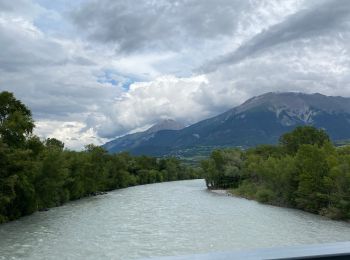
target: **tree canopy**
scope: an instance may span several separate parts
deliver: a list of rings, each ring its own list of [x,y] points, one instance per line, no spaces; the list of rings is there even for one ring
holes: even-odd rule
[[[249,149],[245,151],[234,149],[229,149],[214,151],[208,160],[202,161],[202,170],[209,188],[230,188],[234,194],[254,199],[264,203],[293,207],[320,214],[337,219],[350,219],[350,146],[338,148],[331,144],[328,135],[323,130],[308,126],[298,127],[293,131],[284,135],[280,139],[280,144],[275,146],[265,145]]]
[[[17,147],[23,145],[27,136],[31,134],[34,127],[34,123],[31,114],[30,110],[20,101],[15,98],[12,93],[4,91],[0,93],[0,136],[3,142],[11,146],[15,146]]]
[[[316,145],[319,147],[330,141],[330,139],[327,133],[322,129],[318,129],[312,126],[300,126],[296,128],[292,132],[282,135],[279,140],[280,144],[285,148],[288,153],[293,154],[297,153],[297,152],[301,145],[309,144],[312,145]]]

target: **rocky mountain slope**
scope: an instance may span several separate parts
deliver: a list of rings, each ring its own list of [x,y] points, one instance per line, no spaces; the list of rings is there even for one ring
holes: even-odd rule
[[[215,117],[204,120],[182,129],[155,127],[151,134],[139,133],[116,139],[104,146],[109,152],[128,151],[134,154],[143,154],[159,156],[168,155],[184,155],[194,153],[199,150],[209,151],[214,148],[219,147],[233,146],[248,147],[260,144],[269,144],[276,143],[280,135],[300,125],[312,125],[326,130],[333,140],[343,140],[350,139],[350,98],[338,97],[332,97],[319,94],[287,93],[268,93],[249,99],[241,105]]]

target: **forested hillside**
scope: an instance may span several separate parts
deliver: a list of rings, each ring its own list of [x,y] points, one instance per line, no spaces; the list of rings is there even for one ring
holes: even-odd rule
[[[236,149],[217,150],[212,153],[209,159],[202,162],[202,167],[208,187],[213,189],[218,188],[230,189],[233,194],[257,200],[260,202],[283,206],[299,208],[306,211],[323,215],[336,219],[350,219],[350,146],[336,147],[331,143],[329,138],[325,131],[308,126],[296,128],[293,132],[285,134],[280,138],[279,145],[265,145],[249,149],[245,151]]]
[[[197,173],[192,169],[184,167],[177,159],[173,158],[158,159],[144,156],[135,157],[125,153],[110,155],[103,148],[89,144],[83,152],[77,152],[64,149],[64,143],[52,137],[43,141],[31,133],[35,127],[30,110],[9,92],[0,92],[0,223],[19,218],[37,211],[60,205],[70,200],[78,199],[86,196],[95,195],[101,192],[141,184],[197,178]]]

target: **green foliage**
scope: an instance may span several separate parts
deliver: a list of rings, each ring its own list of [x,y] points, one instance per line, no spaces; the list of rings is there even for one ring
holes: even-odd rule
[[[312,145],[323,146],[326,142],[330,142],[330,139],[328,135],[324,130],[315,128],[316,127],[308,126],[300,126],[296,128],[295,129],[295,130],[289,133],[285,134],[280,137],[280,144],[285,148],[288,153],[293,154],[297,153],[298,150],[301,145],[308,144]]]
[[[14,97],[12,93],[4,91],[0,93],[0,137],[4,143],[7,143],[8,145],[18,147],[23,145],[27,136],[31,134],[34,127],[34,124],[32,119],[30,110],[18,100]]]
[[[234,194],[245,197],[249,199],[254,199],[257,192],[257,185],[254,183],[247,180],[245,180],[241,182],[241,183],[238,187],[238,188],[231,190],[233,194]]]
[[[265,188],[260,188],[256,193],[256,198],[259,202],[264,203],[268,203],[274,200],[276,196],[274,192],[272,190]]]
[[[4,92],[0,94],[0,223],[12,220],[31,213],[51,207],[58,206],[70,200],[74,200],[87,196],[95,195],[105,191],[142,184],[194,178],[198,178],[198,172],[183,166],[176,158],[168,158],[158,159],[144,156],[138,157],[131,156],[127,153],[109,154],[102,148],[91,144],[86,146],[85,151],[79,152],[65,150],[62,142],[54,138],[50,138],[42,142],[38,137],[31,135],[34,126],[30,111],[19,101],[15,99],[11,93]]]
[[[63,150],[64,146],[64,143],[61,141],[54,138],[48,138],[47,140],[46,138],[45,145],[47,147],[53,149]]]
[[[296,128],[293,132],[283,135],[279,146],[264,145],[244,151],[234,150],[220,150],[213,152],[209,159],[202,161],[202,170],[209,188],[230,188],[233,194],[257,200],[263,203],[299,208],[307,211],[324,215],[336,219],[350,219],[350,146],[337,148],[329,142],[329,138],[324,131],[309,126]]]
[[[241,170],[243,162],[242,161],[242,153],[238,150],[233,150],[228,149],[224,150],[217,150],[213,151],[209,159],[202,161],[201,165],[204,175],[206,182],[208,188],[224,188],[237,187],[241,179]]]
[[[326,159],[326,155],[323,150],[315,145],[302,145],[298,151],[296,158],[296,163],[298,170],[298,188],[296,194],[296,198],[297,206],[308,211],[314,212],[318,212],[319,210],[327,205],[326,188],[324,182],[326,176],[329,176],[329,172],[330,170]]]
[[[46,150],[42,155],[40,165],[40,169],[36,175],[35,182],[35,191],[37,198],[38,207],[39,209],[61,205],[63,203],[69,200],[69,194],[67,188],[64,186],[68,176],[68,171],[65,159],[63,153],[58,150]]]

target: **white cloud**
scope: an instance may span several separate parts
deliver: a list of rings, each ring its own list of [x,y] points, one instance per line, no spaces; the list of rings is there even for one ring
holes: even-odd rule
[[[79,149],[88,143],[103,143],[106,137],[113,137],[143,129],[163,118],[172,118],[187,124],[215,115],[241,103],[252,96],[271,91],[286,91],[319,92],[329,95],[350,96],[350,56],[348,43],[350,39],[350,19],[347,14],[350,7],[347,0],[299,0],[201,1],[197,0],[183,1],[128,1],[94,0],[75,2],[69,5],[67,0],[57,1],[42,1],[18,0],[10,1],[0,0],[0,90],[10,90],[31,108],[38,125],[36,132],[43,137],[55,137],[63,140],[69,148]],[[204,74],[194,71],[200,67],[204,68],[213,67]],[[66,11],[71,13],[76,24],[71,24]]]
[[[86,129],[86,125],[84,123],[77,121],[71,121],[65,122],[53,120],[41,120],[36,122],[36,127],[34,133],[41,137],[42,139],[51,138],[55,138],[60,140],[65,143],[65,147],[76,150],[82,150],[86,144],[91,144],[100,145],[108,140],[106,139],[98,138],[95,131],[91,128]]]
[[[20,99],[33,111],[33,115],[40,129],[37,133],[43,133],[50,130],[51,134],[64,139],[70,148],[80,147],[87,142],[93,133],[91,129],[96,126],[89,125],[103,117],[103,111],[107,109],[113,101],[123,90],[119,84],[115,86],[108,82],[98,82],[98,75],[105,70],[106,58],[89,49],[86,44],[78,40],[51,37],[47,35],[34,25],[34,19],[30,19],[23,16],[0,12],[0,44],[2,48],[0,55],[0,91],[5,90],[13,92]],[[73,121],[86,131],[74,136],[74,132],[64,130],[66,121]],[[63,126],[56,128],[61,130],[54,131],[59,123]],[[56,127],[51,128],[49,122]],[[69,138],[75,138],[73,143]]]
[[[205,76],[198,76],[187,78],[179,78],[172,76],[163,76],[152,81],[135,83],[131,85],[129,91],[123,94],[109,109],[107,122],[102,124],[99,128],[98,133],[102,136],[111,137],[119,135],[133,129],[144,125],[156,123],[159,119],[172,118],[188,123],[191,123],[208,115],[211,112],[207,110],[205,105],[200,103],[196,97],[199,89],[208,84],[207,80]]]

